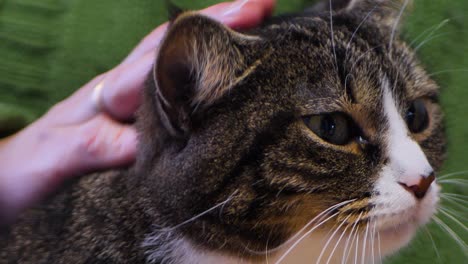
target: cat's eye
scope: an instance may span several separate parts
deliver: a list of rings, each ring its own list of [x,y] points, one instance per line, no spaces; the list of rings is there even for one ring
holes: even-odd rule
[[[330,113],[328,114],[314,115],[308,117],[304,120],[307,126],[318,136],[324,140],[330,143],[337,145],[344,145],[348,143],[351,139],[352,135],[352,126],[349,118],[345,115],[341,113]]]
[[[428,126],[429,121],[427,109],[425,104],[423,100],[422,99],[418,99],[414,101],[413,101],[410,106],[406,114],[406,119],[407,125],[409,129],[412,133],[419,133],[425,130]]]

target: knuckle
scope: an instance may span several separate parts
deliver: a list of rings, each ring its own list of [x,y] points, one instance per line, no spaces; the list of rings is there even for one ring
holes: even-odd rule
[[[79,153],[83,154],[87,157],[91,159],[96,159],[102,157],[106,152],[106,144],[105,139],[102,134],[103,128],[103,120],[94,120],[97,121],[82,130],[79,136],[78,145],[78,149]]]

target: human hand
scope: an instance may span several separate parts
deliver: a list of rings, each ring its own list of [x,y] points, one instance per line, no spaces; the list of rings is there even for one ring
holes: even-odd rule
[[[140,96],[146,77],[154,62],[158,46],[167,27],[167,23],[157,28],[143,39],[140,43],[120,65],[90,81],[68,98],[54,106],[41,118],[13,136],[0,141],[0,221],[14,218],[19,212],[59,186],[65,179],[93,171],[129,165],[134,161],[136,154],[137,136],[133,126],[129,123],[140,103]],[[273,11],[274,0],[239,0],[229,3],[222,3],[200,11],[202,13],[230,26],[237,29],[255,26]]]

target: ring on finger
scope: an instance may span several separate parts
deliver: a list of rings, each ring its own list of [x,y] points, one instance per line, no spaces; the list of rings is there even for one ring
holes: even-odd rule
[[[104,86],[104,80],[101,80],[93,89],[91,99],[93,106],[96,111],[97,112],[101,112],[103,109],[102,95],[102,91]]]

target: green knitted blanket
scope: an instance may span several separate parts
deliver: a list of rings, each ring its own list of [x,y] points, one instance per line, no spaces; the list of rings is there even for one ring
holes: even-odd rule
[[[89,0],[0,0],[0,136],[16,131],[44,113],[53,104],[64,98],[94,76],[113,67],[153,28],[167,20],[167,13],[162,0],[101,0],[97,1]],[[202,0],[194,1],[173,1],[181,6],[191,9],[197,9],[219,2],[215,0]],[[279,11],[290,11],[300,9],[306,0],[281,1]]]
[[[122,60],[129,51],[152,29],[166,20],[166,12],[162,0],[0,0],[0,137],[7,135],[23,127],[41,115],[53,104],[66,97],[94,76],[111,68]],[[447,127],[449,138],[449,158],[444,171],[456,171],[467,170],[468,124],[467,120],[468,106],[468,90],[465,86],[468,82],[468,31],[468,0],[415,0],[414,10],[405,23],[404,35],[410,42],[414,40],[413,47],[420,46],[418,52],[423,62],[443,88],[442,102],[447,116]],[[431,239],[424,233],[406,250],[399,256],[390,260],[389,263],[438,263],[467,263],[467,257],[449,236],[447,231],[440,231],[433,225],[430,229],[438,251],[434,251]],[[277,12],[295,11],[308,5],[314,0],[278,0]],[[196,9],[220,2],[219,0],[174,0],[180,6]],[[467,195],[466,186],[455,186],[451,191]],[[464,230],[452,221],[451,227],[459,234],[467,234],[456,230]],[[437,28],[444,19],[450,19],[444,26]],[[468,238],[462,237],[466,244]]]

